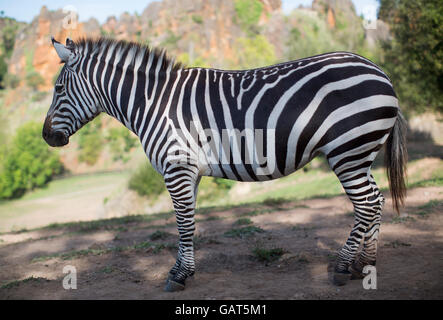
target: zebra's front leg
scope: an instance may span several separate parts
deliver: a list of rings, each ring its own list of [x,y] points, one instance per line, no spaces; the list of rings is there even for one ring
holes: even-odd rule
[[[177,174],[169,178],[165,174],[165,182],[172,199],[176,215],[176,219],[179,233],[179,245],[177,259],[175,264],[169,272],[166,285],[165,290],[170,292],[183,290],[185,287],[185,280],[194,274],[195,270],[193,239],[195,224],[194,214],[196,198],[196,193],[199,179],[192,168],[183,169],[183,174]]]

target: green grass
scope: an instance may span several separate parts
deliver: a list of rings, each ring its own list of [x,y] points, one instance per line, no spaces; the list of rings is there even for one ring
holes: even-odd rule
[[[238,228],[234,228],[224,233],[225,238],[226,237],[237,238],[246,238],[251,236],[257,233],[262,233],[265,231],[259,227],[251,226],[247,226],[249,227]]]
[[[31,260],[32,263],[46,261],[55,258],[59,258],[63,260],[70,260],[86,256],[94,256],[101,255],[114,251],[119,251],[118,249],[114,248],[110,249],[93,249],[75,250],[67,252],[62,253],[58,253],[36,257]]]
[[[169,233],[159,230],[158,230],[154,232],[154,233],[149,236],[150,240],[154,240],[153,241],[167,238],[169,235]]]
[[[164,219],[171,217],[171,212],[164,212],[155,214],[147,215],[130,215],[122,217],[88,221],[84,221],[63,223],[58,223],[50,224],[42,229],[68,229],[77,232],[81,233],[85,233],[103,229],[108,230],[124,231],[128,230],[120,225],[124,225],[134,223],[140,223],[144,222],[146,223],[157,220]]]
[[[404,217],[394,217],[390,222],[390,223],[395,224],[399,224],[408,222],[412,222],[416,220],[412,217],[408,216]]]
[[[267,249],[259,247],[255,247],[252,252],[254,256],[258,261],[265,262],[272,262],[279,259],[285,252],[286,251],[281,248],[277,248]]]
[[[98,271],[100,273],[110,274],[111,273],[115,271],[115,268],[111,266],[107,266],[103,268]]]
[[[427,203],[418,207],[419,210],[415,212],[412,213],[415,215],[417,215],[421,217],[427,217],[430,213],[436,209],[440,209],[440,212],[443,208],[443,201],[439,200],[432,200]]]
[[[234,225],[238,225],[236,226],[243,225],[249,225],[253,223],[251,219],[247,218],[241,218],[237,220],[234,223]]]
[[[20,286],[21,284],[31,282],[35,282],[48,281],[48,280],[44,278],[31,276],[22,280],[15,280],[7,283],[1,286],[0,289],[9,289]]]
[[[166,248],[173,248],[176,246],[174,244],[166,243],[154,243],[147,241],[142,241],[144,242],[137,243],[131,246],[119,246],[110,248],[100,249],[91,249],[75,250],[67,252],[57,253],[36,257],[31,260],[31,263],[38,262],[46,261],[54,258],[58,258],[64,260],[71,260],[87,256],[98,256],[110,253],[117,252],[121,252],[133,250],[152,250],[153,253],[156,254],[160,252]]]
[[[397,240],[384,244],[385,247],[390,247],[394,248],[403,247],[409,247],[412,245],[409,243],[405,243],[398,240]]]
[[[55,196],[67,194],[74,192],[83,191],[86,189],[93,189],[111,183],[115,184],[121,181],[126,180],[129,176],[129,172],[112,172],[108,173],[98,173],[89,175],[73,176],[52,181],[46,188],[39,189],[33,192],[27,194],[19,200],[25,201],[37,199],[50,196]]]
[[[266,198],[262,203],[265,205],[273,207],[278,207],[288,202],[289,202],[289,200],[285,198],[279,197],[274,198],[270,197],[272,198]]]
[[[32,216],[36,209],[52,212],[63,210],[62,204],[64,200],[74,201],[78,200],[80,202],[84,200],[85,194],[91,195],[96,193],[99,194],[103,193],[102,188],[109,188],[109,186],[116,186],[116,189],[125,184],[129,174],[128,172],[114,172],[112,173],[106,173],[80,176],[70,177],[52,181],[46,188],[36,190],[26,194],[21,199],[9,201],[0,201],[0,231],[10,231],[14,229],[14,223],[18,217],[24,217],[19,220],[24,220],[23,218],[29,216],[30,221],[37,221],[38,217]],[[97,202],[102,202],[102,198],[97,198]],[[20,226],[16,228],[22,229],[24,227]]]
[[[332,172],[326,172],[319,169],[310,169],[306,172],[300,171],[275,181],[269,185],[251,184],[251,191],[241,197],[227,194],[217,200],[207,204],[199,205],[196,211],[196,221],[206,221],[230,218],[234,215],[241,219],[237,226],[250,224],[248,218],[276,211],[290,210],[297,207],[306,207],[295,202],[306,199],[332,197],[344,193],[338,180]],[[13,215],[21,216],[35,209],[36,204],[33,200],[41,199],[52,195],[57,196],[76,197],[76,191],[82,192],[82,188],[90,188],[112,183],[116,180],[125,181],[129,173],[110,173],[87,176],[72,177],[52,182],[47,189],[40,190],[25,196],[23,200],[0,203],[0,226],[3,218]],[[41,229],[64,229],[69,232],[80,233],[93,232],[97,230],[110,230],[123,231],[128,230],[127,224],[143,224],[140,228],[154,229],[163,228],[167,225],[149,225],[150,222],[173,217],[174,212],[169,211],[147,215],[131,215],[118,218],[105,219],[81,222],[56,223],[43,227],[25,229],[21,231],[29,231]],[[443,179],[440,166],[436,168],[425,176],[414,174],[409,178],[409,186],[443,186]],[[381,189],[386,190],[387,184],[384,168],[373,170],[373,174]],[[418,208],[417,216],[427,216],[432,208],[441,206],[441,203],[433,202],[426,206]],[[400,223],[413,220],[412,216],[405,218],[395,218],[391,223]],[[228,215],[208,215],[212,212],[233,211]],[[230,234],[234,237],[236,233],[246,232],[233,229]],[[56,200],[46,204],[49,208]],[[22,206],[16,206],[19,201]],[[156,233],[160,237],[164,234]]]

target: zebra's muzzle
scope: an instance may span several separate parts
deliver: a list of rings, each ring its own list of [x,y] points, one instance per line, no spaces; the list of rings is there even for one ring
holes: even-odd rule
[[[55,131],[51,129],[49,123],[48,118],[45,122],[43,129],[42,134],[43,139],[52,147],[60,147],[65,145],[69,143],[69,138],[64,132],[60,131]]]
[[[49,134],[45,136],[45,133],[43,133],[43,137],[48,144],[49,145],[52,147],[60,147],[68,144],[69,142],[69,140],[63,132],[57,131],[56,132],[50,133]]]

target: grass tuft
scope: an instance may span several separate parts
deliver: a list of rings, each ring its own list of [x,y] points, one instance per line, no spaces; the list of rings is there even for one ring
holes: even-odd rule
[[[262,262],[272,262],[279,259],[285,252],[282,248],[277,248],[267,249],[259,247],[257,247],[253,249],[253,254],[256,259]]]
[[[234,228],[224,233],[225,238],[226,237],[237,238],[246,238],[251,236],[257,233],[262,233],[265,231],[259,227],[251,226],[247,226],[249,227],[237,228],[239,229]]]

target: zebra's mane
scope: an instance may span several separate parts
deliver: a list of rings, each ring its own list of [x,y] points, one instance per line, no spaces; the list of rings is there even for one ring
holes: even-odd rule
[[[84,55],[97,54],[101,52],[105,53],[113,46],[115,51],[120,50],[124,53],[128,52],[128,54],[132,55],[132,60],[129,67],[133,67],[136,59],[142,59],[142,63],[148,61],[149,57],[153,54],[153,65],[156,65],[163,54],[163,61],[160,70],[165,71],[170,67],[173,72],[185,67],[182,64],[169,57],[165,49],[151,48],[147,45],[142,44],[130,41],[112,39],[103,37],[100,37],[95,39],[89,38],[82,38],[76,41],[75,40],[75,45],[79,52]],[[107,56],[104,53],[102,57]]]

